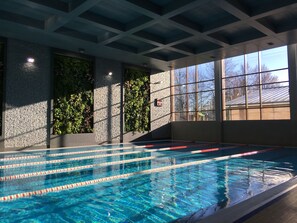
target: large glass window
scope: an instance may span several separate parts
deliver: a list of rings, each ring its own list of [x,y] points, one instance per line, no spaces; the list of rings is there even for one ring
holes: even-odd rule
[[[210,121],[215,120],[215,99],[214,66],[214,62],[209,62],[211,63],[207,63],[189,67],[174,70],[174,82],[172,100],[174,104],[173,109],[173,120],[178,121]]]
[[[224,65],[222,81],[223,114],[224,120],[260,120],[283,119],[290,119],[289,81],[288,74],[288,70],[287,47],[281,47],[226,59],[223,61]]]

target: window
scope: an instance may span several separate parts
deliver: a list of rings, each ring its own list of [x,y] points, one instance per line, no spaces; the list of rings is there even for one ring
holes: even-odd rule
[[[215,120],[215,94],[214,71],[214,62],[213,62],[203,64],[174,70],[173,76],[174,74],[173,94],[172,94],[174,106],[173,107],[173,121],[210,121]]]
[[[290,119],[289,81],[288,74],[288,70],[287,47],[281,47],[272,49],[225,59],[222,80],[223,115],[224,120],[260,120],[283,119]]]

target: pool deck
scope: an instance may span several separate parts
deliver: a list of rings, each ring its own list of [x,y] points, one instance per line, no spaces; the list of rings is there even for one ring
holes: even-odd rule
[[[297,188],[295,188],[290,191],[273,201],[269,204],[264,206],[266,207],[262,209],[261,209],[255,213],[246,220],[243,221],[243,223],[260,223],[258,222],[265,223],[296,223],[297,221],[296,217],[297,215]]]
[[[290,180],[267,191],[257,195],[236,205],[220,210],[215,214],[202,219],[200,219],[199,212],[196,217],[196,215],[194,214],[178,220],[175,222],[180,223],[296,223],[297,209],[297,177]]]

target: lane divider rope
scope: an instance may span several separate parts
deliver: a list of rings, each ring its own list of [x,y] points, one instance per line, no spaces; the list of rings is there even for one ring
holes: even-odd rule
[[[173,150],[178,148],[174,147],[164,147],[166,148],[154,149],[144,149],[140,151],[135,151],[118,153],[110,154],[104,154],[89,156],[79,157],[62,159],[45,161],[33,162],[21,163],[13,164],[9,164],[0,166],[0,169],[5,169],[21,167],[27,166],[31,166],[45,164],[53,164],[71,161],[76,161],[80,160],[93,159],[109,157],[134,154],[142,153],[155,152]],[[183,149],[190,148],[189,146],[179,146],[178,149]]]
[[[275,149],[277,148],[272,148],[259,151],[254,151],[237,154],[230,155],[204,160],[195,161],[182,164],[177,164],[169,166],[156,168],[153,169],[140,171],[131,173],[123,174],[107,177],[86,181],[70,184],[59,186],[44,189],[27,192],[10,195],[0,197],[0,201],[9,201],[21,198],[30,197],[37,195],[43,195],[51,192],[55,192],[77,188],[100,183],[105,182],[132,177],[134,176],[166,171],[173,169],[176,169],[190,166],[202,164],[214,161],[221,161],[229,159],[236,158],[253,155]]]
[[[73,155],[89,153],[95,153],[112,151],[125,150],[127,150],[137,148],[146,148],[143,146],[138,146],[134,147],[128,147],[124,148],[118,147],[120,148],[114,148],[95,150],[89,150],[73,152],[57,153],[40,155],[36,155],[18,156],[1,158],[0,161],[8,161],[15,160],[32,159],[38,158],[53,157],[62,156]]]
[[[188,152],[187,152],[180,154],[169,156],[163,156],[165,155],[159,156],[152,156],[148,157],[131,159],[127,160],[116,161],[112,162],[108,162],[96,164],[80,166],[67,168],[50,170],[44,171],[34,172],[22,174],[5,176],[1,177],[0,178],[0,182],[13,180],[20,179],[28,178],[32,177],[48,175],[53,174],[69,172],[86,169],[97,167],[109,166],[113,165],[130,163],[132,162],[136,162],[150,160],[167,157],[170,158],[183,157],[198,153],[203,153],[217,151],[220,149],[218,148],[211,148],[209,149],[205,149],[196,151]]]
[[[65,156],[82,154],[93,153],[98,153],[111,151],[128,150],[143,148],[148,148],[159,147],[159,145],[155,145],[155,146],[149,144],[149,145],[138,146],[130,147],[109,148],[105,149],[88,150],[73,152],[56,153],[48,154],[44,154],[40,155],[38,154],[34,155],[16,156],[1,158],[0,157],[0,161],[10,161],[28,159],[35,159],[48,157],[52,157]],[[209,145],[211,144],[191,144],[193,145],[202,146]]]

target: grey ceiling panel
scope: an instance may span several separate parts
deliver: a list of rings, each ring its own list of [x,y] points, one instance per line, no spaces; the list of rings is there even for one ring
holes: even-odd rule
[[[78,31],[73,29],[62,27],[55,31],[57,33],[72,37],[87,41],[94,42],[95,44],[98,40],[96,36],[89,34]]]
[[[132,38],[126,37],[127,38],[123,38],[117,41],[112,42],[112,43],[106,45],[117,49],[122,49],[126,48],[128,51],[136,53],[142,52],[148,50],[155,48],[155,46],[151,44],[137,40]]]
[[[6,0],[0,2],[0,24],[1,36],[17,38],[77,52],[79,47],[85,49],[86,54],[107,58],[114,59],[132,64],[141,65],[145,63],[152,68],[164,70],[173,65],[177,67],[187,65],[201,61],[211,60],[243,52],[251,52],[297,42],[297,0],[184,0],[21,0]]]
[[[0,19],[9,21],[13,22],[17,22],[19,24],[30,26],[36,28],[42,29],[44,28],[44,24],[43,21],[38,20],[30,17],[17,14],[13,13],[14,12],[9,12],[0,10]]]
[[[294,4],[297,2],[294,0],[239,0],[241,1],[235,0],[227,0],[227,1],[242,9],[244,8],[246,12],[249,12],[249,15],[252,16],[267,12],[269,11],[278,9],[287,6],[291,6],[289,5]]]
[[[48,7],[53,8],[60,11],[68,12],[69,10],[69,3],[73,2],[71,1],[54,0],[29,0],[29,2],[33,2],[34,3],[43,5]]]
[[[174,60],[185,57],[186,56],[180,53],[164,49],[165,50],[162,50],[154,52],[147,54],[147,56],[151,57],[165,61],[169,61]]]
[[[175,48],[182,49],[186,51],[192,52],[196,54],[206,52],[212,50],[221,48],[221,46],[215,44],[210,42],[203,39],[193,39],[193,40],[182,43],[174,46]]]
[[[265,17],[258,19],[258,23],[259,22],[268,28],[272,30],[277,33],[285,32],[293,29],[297,29],[297,8],[291,8],[293,9],[289,9],[286,11],[281,13],[275,14]]]
[[[225,42],[232,45],[248,41],[263,37],[266,35],[257,30],[253,28],[248,26],[249,25],[242,24],[241,26],[237,26],[219,31],[211,34],[209,35],[212,37]]]
[[[211,3],[207,4],[201,5],[200,6],[180,14],[180,15],[171,18],[175,21],[187,24],[195,24],[196,27],[201,27],[198,29],[202,32],[210,30],[219,27],[238,21],[239,19],[232,15],[228,13],[216,5]]]
[[[188,33],[176,28],[171,26],[167,24],[160,24],[160,23],[152,26],[136,33],[134,34],[136,35],[145,38],[149,40],[155,40],[155,41],[163,44],[167,44],[175,41],[189,37],[192,35]]]

